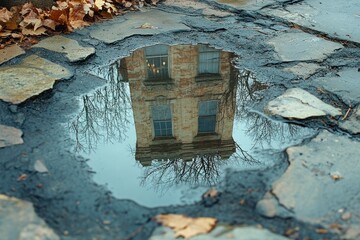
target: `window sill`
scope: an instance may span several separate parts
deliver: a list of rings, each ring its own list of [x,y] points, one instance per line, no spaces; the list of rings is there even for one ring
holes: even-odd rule
[[[193,141],[196,142],[201,141],[216,140],[220,140],[221,138],[221,136],[219,134],[215,133],[199,133],[194,137]]]
[[[201,82],[216,81],[221,81],[222,79],[221,75],[217,73],[212,73],[214,74],[209,73],[211,74],[199,74],[199,75],[195,77],[195,81],[197,82]]]
[[[165,85],[172,85],[174,84],[174,80],[170,78],[169,79],[159,80],[145,80],[144,83],[145,86],[150,86]]]

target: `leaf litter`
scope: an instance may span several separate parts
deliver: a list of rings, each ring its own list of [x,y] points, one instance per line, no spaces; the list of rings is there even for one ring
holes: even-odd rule
[[[208,217],[200,217],[196,218],[188,217],[184,215],[176,214],[160,214],[155,216],[154,220],[163,225],[173,229],[175,233],[175,237],[183,237],[187,239],[194,236],[201,234],[209,233],[216,225],[217,219]]]

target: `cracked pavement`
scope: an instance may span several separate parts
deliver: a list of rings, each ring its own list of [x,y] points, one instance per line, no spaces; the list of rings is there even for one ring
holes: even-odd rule
[[[356,0],[342,2],[336,1],[292,0],[233,1],[215,1],[209,0],[197,2],[189,0],[179,2],[171,1],[159,4],[157,8],[148,8],[120,16],[108,21],[98,23],[53,41],[44,42],[24,52],[14,47],[1,51],[0,65],[0,169],[2,176],[0,188],[2,194],[31,202],[38,217],[45,221],[53,239],[171,239],[171,232],[158,226],[152,219],[156,214],[169,213],[215,217],[220,222],[217,228],[207,238],[216,238],[224,227],[237,239],[244,235],[270,239],[360,239],[359,157],[360,35],[360,2]],[[104,186],[94,182],[92,170],[83,156],[73,151],[76,141],[68,130],[73,118],[80,110],[82,96],[107,85],[106,81],[88,73],[92,69],[110,64],[140,48],[158,43],[171,45],[205,43],[238,55],[234,64],[237,69],[250,71],[256,76],[257,81],[268,86],[267,90],[261,92],[261,100],[253,103],[252,110],[270,119],[312,129],[316,134],[299,140],[300,144],[288,147],[280,152],[273,153],[275,159],[281,159],[272,166],[261,170],[228,170],[222,181],[215,186],[221,194],[218,201],[207,205],[203,198],[191,204],[150,208],[142,206],[131,200],[117,198]],[[299,88],[308,96],[317,98],[314,108],[322,114],[297,117],[299,105],[281,96],[289,89]],[[269,114],[266,106],[279,97],[283,100],[275,102],[284,114],[275,111]],[[48,171],[44,173],[36,171],[34,165],[39,159],[44,163]],[[11,227],[21,235],[21,225],[15,222]],[[313,111],[306,106],[301,106],[301,111],[308,113]],[[326,110],[329,104],[335,113],[330,116]],[[3,239],[14,239],[10,233]],[[40,232],[30,231],[35,237]],[[66,44],[60,50],[57,44]]]

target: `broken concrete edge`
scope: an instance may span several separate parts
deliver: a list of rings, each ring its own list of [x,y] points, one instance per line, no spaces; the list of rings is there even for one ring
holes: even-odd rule
[[[25,52],[21,47],[16,44],[13,44],[8,46],[3,49],[0,50],[0,66],[5,63],[21,55],[25,54]]]
[[[87,59],[94,54],[95,54],[96,51],[94,47],[85,47],[81,45],[78,41],[71,38],[65,37],[61,35],[57,35],[55,36],[54,36],[43,39],[38,43],[32,46],[32,48],[40,48],[59,53],[63,53],[70,62],[73,63],[86,60]]]
[[[294,119],[303,120],[313,118],[326,116],[330,116],[334,117],[342,115],[341,109],[332,106],[324,102],[315,96],[304,90],[300,88],[288,88],[285,92],[269,102],[264,108],[264,113],[271,116],[281,117],[285,119]]]
[[[30,202],[26,201],[10,196],[0,194],[0,217],[2,221],[0,221],[0,228],[2,239],[37,239],[58,240],[60,239],[53,229],[50,228],[43,219],[39,217],[35,211],[33,204]]]
[[[52,89],[56,81],[69,79],[73,77],[74,73],[68,69],[56,63],[50,61],[37,55],[33,54],[22,59],[18,64],[9,66],[1,67],[0,76],[0,84],[2,84],[2,88],[0,92],[0,100],[14,104],[19,104],[50,89]],[[20,83],[22,87],[19,92],[14,90],[19,90],[17,86]],[[14,79],[13,79],[14,75],[18,76]],[[29,76],[31,76],[31,81],[29,80]]]
[[[23,134],[23,133],[21,130],[11,126],[3,125],[0,122],[0,148],[7,147],[14,145],[16,145],[23,144],[24,142],[22,138]]]

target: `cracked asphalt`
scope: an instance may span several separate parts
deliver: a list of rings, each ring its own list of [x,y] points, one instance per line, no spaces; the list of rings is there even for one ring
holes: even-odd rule
[[[197,217],[215,217],[219,225],[237,229],[247,226],[271,230],[277,240],[284,236],[290,239],[360,239],[360,230],[359,167],[359,113],[356,109],[360,101],[360,37],[360,4],[354,0],[343,3],[333,0],[325,3],[313,0],[290,0],[247,1],[243,4],[234,4],[229,1],[166,1],[154,9],[144,9],[138,12],[126,14],[105,22],[100,22],[65,36],[78,42],[82,47],[93,48],[95,53],[89,50],[89,55],[70,57],[55,49],[45,46],[33,47],[23,54],[5,62],[0,67],[0,77],[11,69],[15,69],[27,57],[35,55],[67,69],[73,76],[67,79],[57,79],[53,87],[27,97],[18,104],[0,97],[0,124],[14,127],[22,131],[24,143],[0,148],[0,193],[31,202],[37,215],[62,239],[170,239],[152,219],[156,214],[174,213]],[[274,154],[278,160],[275,165],[264,170],[227,170],[223,180],[214,187],[222,194],[214,203],[203,198],[192,204],[147,208],[133,201],[115,198],[106,187],[93,181],[94,171],[88,166],[88,160],[73,150],[77,140],[69,133],[69,125],[81,109],[81,100],[83,96],[107,85],[105,80],[90,74],[91,69],[110,64],[116,60],[128,56],[137,49],[160,43],[169,45],[206,43],[216,48],[231,52],[238,56],[234,64],[236,68],[253,72],[259,82],[270,87],[261,93],[261,100],[252,104],[252,110],[270,118],[270,119],[312,129],[316,134],[309,138],[300,139],[301,143]],[[300,88],[340,111],[341,115],[331,116],[327,113],[321,116],[310,115],[302,120],[294,116],[283,117],[278,113],[270,113],[264,110],[269,102],[291,88]],[[44,173],[35,170],[34,165],[37,160],[43,161],[48,171]],[[137,27],[149,22],[154,28],[141,30]],[[5,90],[5,79],[1,79],[0,92]],[[285,102],[286,107],[305,107]],[[15,220],[12,231],[19,231]],[[19,180],[20,175],[27,175],[26,180]],[[319,105],[311,105],[318,110],[323,110]],[[340,180],[334,180],[337,173]],[[12,239],[10,235],[4,239]]]

